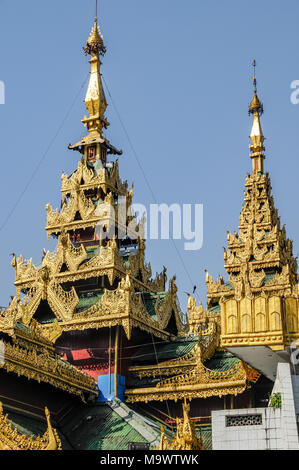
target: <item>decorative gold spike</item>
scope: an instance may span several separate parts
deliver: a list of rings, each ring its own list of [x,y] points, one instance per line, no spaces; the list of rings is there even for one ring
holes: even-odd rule
[[[197,438],[194,421],[191,420],[189,414],[190,410],[190,406],[184,397],[183,410],[183,418],[177,418],[176,420],[177,430],[176,435],[173,439],[171,443],[169,443],[164,431],[164,427],[161,425],[161,436],[159,448],[155,447],[154,450],[205,450],[202,440]]]
[[[263,106],[257,94],[256,79],[255,74],[253,78],[254,88],[254,94],[251,103],[249,107],[249,114],[253,114],[253,122],[251,131],[250,135],[251,145],[249,145],[251,152],[250,156],[252,160],[252,165],[253,173],[263,173],[263,161],[265,157],[263,153],[265,149],[263,145],[265,138],[262,131],[260,120],[260,116],[263,112]],[[256,62],[254,59],[253,65],[255,71]]]
[[[0,404],[0,450],[61,450],[61,441],[56,430],[51,425],[49,409],[45,408],[45,412],[47,423],[47,430],[43,436],[38,436],[34,439],[30,436],[23,434],[19,434],[16,428],[13,428],[12,422],[7,419],[7,415],[3,415],[3,409],[1,401]]]

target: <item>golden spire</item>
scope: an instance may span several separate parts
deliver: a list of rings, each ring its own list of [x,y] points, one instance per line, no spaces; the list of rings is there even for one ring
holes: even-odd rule
[[[98,26],[97,17],[95,17],[94,24],[91,32],[84,49],[86,55],[90,55],[91,57],[89,61],[91,65],[90,79],[85,99],[85,103],[89,116],[81,120],[87,126],[89,133],[99,133],[102,137],[102,132],[103,128],[107,128],[109,124],[105,117],[105,112],[107,107],[107,103],[101,78],[100,67],[101,63],[100,59],[100,55],[104,55],[106,51],[102,35]]]
[[[265,157],[262,153],[265,149],[263,145],[265,138],[262,131],[260,120],[260,116],[263,112],[263,106],[257,94],[256,79],[255,72],[256,62],[254,59],[253,63],[254,71],[253,81],[254,85],[254,94],[251,102],[249,106],[249,114],[253,114],[253,122],[251,131],[250,135],[251,145],[249,145],[251,152],[250,156],[252,160],[253,173],[258,172],[263,173],[263,161]]]

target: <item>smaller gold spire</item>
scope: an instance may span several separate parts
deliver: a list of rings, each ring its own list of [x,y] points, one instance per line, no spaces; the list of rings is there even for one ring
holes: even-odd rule
[[[254,94],[251,103],[249,107],[249,114],[253,114],[253,122],[251,131],[250,135],[251,145],[249,145],[251,152],[250,156],[252,160],[253,172],[258,172],[263,173],[263,161],[265,157],[263,153],[265,149],[263,145],[265,138],[262,131],[260,120],[260,116],[263,112],[263,105],[259,99],[257,92],[256,79],[255,72],[256,62],[257,61],[253,60],[254,74],[253,78],[254,88]]]

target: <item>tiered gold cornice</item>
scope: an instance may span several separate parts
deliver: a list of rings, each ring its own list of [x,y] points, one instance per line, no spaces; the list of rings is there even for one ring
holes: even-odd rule
[[[2,313],[0,319],[0,325],[6,332],[13,327],[13,320],[22,320],[26,325],[30,323],[42,300],[47,300],[50,307],[56,318],[56,322],[40,326],[45,336],[54,340],[64,331],[110,327],[122,324],[128,337],[130,337],[132,327],[137,326],[164,339],[168,339],[171,335],[164,330],[167,326],[173,312],[174,313],[179,334],[184,334],[183,321],[177,299],[177,290],[174,279],[171,280],[169,292],[163,295],[157,294],[156,309],[157,320],[153,319],[144,306],[142,293],[135,293],[135,289],[142,287],[145,291],[150,293],[153,287],[160,287],[159,292],[165,291],[165,271],[153,281],[147,280],[151,275],[150,265],[145,265],[144,258],[145,245],[143,240],[139,240],[139,248],[136,255],[131,254],[129,258],[130,272],[127,272],[122,258],[117,247],[115,240],[110,241],[106,247],[101,247],[98,254],[82,265],[78,266],[86,257],[86,252],[82,245],[75,249],[67,234],[63,233],[59,236],[57,251],[51,256],[48,251],[44,257],[42,265],[38,268],[33,265],[31,260],[26,263],[22,257],[12,259],[16,274],[17,295],[7,311]],[[122,278],[116,290],[105,289],[99,300],[91,307],[79,313],[75,311],[80,301],[73,286],[68,292],[64,290],[61,283],[98,276],[102,276],[106,273],[112,284],[116,275]],[[71,270],[60,273],[60,269],[64,263]],[[27,292],[25,298],[19,299],[20,292],[26,288]],[[131,273],[135,276],[141,273],[142,281],[137,280]]]
[[[171,315],[174,313],[177,327],[179,334],[185,335],[180,311],[178,308],[176,294],[172,289],[162,299],[157,299],[156,304],[155,311],[157,319],[153,319],[147,311],[142,299],[142,295],[135,292],[129,274],[127,274],[125,278],[121,280],[116,290],[111,290],[105,289],[103,294],[97,302],[91,307],[79,313],[74,313],[66,319],[62,319],[62,313],[61,313],[59,325],[62,331],[80,330],[104,328],[122,325],[129,340],[131,336],[131,331],[133,327],[137,327],[154,335],[159,338],[166,340],[173,336],[165,330],[170,320]],[[44,324],[43,327],[45,331],[52,326]]]
[[[64,196],[78,190],[79,186],[82,190],[97,189],[102,189],[105,195],[109,190],[113,190],[117,194],[121,196],[127,196],[128,192],[128,182],[120,180],[118,160],[117,159],[112,169],[100,168],[96,174],[93,169],[88,167],[85,159],[83,157],[79,162],[76,171],[73,172],[70,177],[63,173],[61,177],[62,183],[61,191]]]
[[[40,382],[44,382],[72,394],[80,396],[84,401],[84,393],[95,398],[98,394],[97,385],[93,378],[87,375],[65,361],[55,354],[53,345],[41,335],[41,328],[34,320],[31,324],[31,328],[20,325],[19,327],[15,326],[11,341],[2,341],[3,349],[3,361],[0,362],[0,369]]]
[[[122,222],[118,220],[118,205],[114,195],[121,197],[126,197],[126,210],[128,211],[132,201],[132,191],[128,191],[128,185],[126,181],[123,183],[120,179],[117,161],[112,169],[102,168],[95,174],[93,170],[87,166],[86,159],[81,159],[76,170],[69,178],[64,174],[62,174],[62,207],[60,211],[57,209],[53,210],[50,204],[46,204],[47,218],[46,230],[48,239],[51,235],[61,233],[62,228],[67,231],[72,230],[85,229],[90,227],[95,228],[99,222],[106,225],[108,231],[110,226],[119,226],[124,231],[128,229]],[[91,190],[95,191],[91,197],[86,195]],[[99,200],[101,192],[103,192],[103,200]],[[80,220],[76,217],[79,212]]]
[[[161,363],[156,366],[133,368],[129,370],[141,378],[150,376],[155,377],[164,375],[179,374],[159,381],[154,387],[127,389],[126,394],[126,402],[141,402],[186,399],[205,398],[212,396],[224,396],[230,394],[236,395],[244,392],[246,388],[250,387],[249,382],[256,382],[261,374],[239,360],[231,369],[225,371],[211,370],[207,368],[204,364],[214,353],[219,344],[219,340],[220,332],[216,322],[212,319],[208,319],[205,328],[202,325],[199,338],[198,345],[187,355],[180,358]],[[193,303],[188,312],[196,316],[198,307]]]
[[[7,312],[1,313],[0,322],[3,329],[9,330],[13,325],[10,319],[21,319],[24,323],[29,324],[42,300],[46,300],[57,319],[54,323],[42,326],[44,335],[54,340],[64,331],[75,329],[101,328],[111,326],[122,325],[130,338],[132,326],[137,326],[144,330],[148,331],[163,339],[169,338],[170,334],[162,331],[166,327],[174,311],[179,333],[183,328],[181,315],[176,296],[177,290],[174,280],[170,281],[170,292],[156,301],[157,322],[149,315],[143,303],[141,294],[135,294],[135,289],[141,289],[146,292],[151,292],[155,289],[160,292],[165,290],[166,275],[165,270],[151,282],[151,267],[145,263],[145,245],[143,240],[139,240],[139,247],[135,255],[131,253],[128,259],[131,274],[126,274],[127,270],[115,239],[109,241],[107,245],[98,248],[98,254],[87,261],[87,255],[83,245],[76,247],[72,243],[68,234],[63,232],[59,235],[57,248],[53,254],[45,251],[41,266],[37,267],[32,264],[32,260],[26,262],[23,257],[14,257],[12,263],[15,269],[17,294]],[[98,302],[90,308],[80,313],[75,312],[80,300],[73,286],[68,292],[63,288],[62,283],[91,278],[107,275],[111,285],[116,277],[121,278],[118,289],[110,291],[106,289]],[[24,289],[28,292],[22,301],[19,296]],[[61,272],[63,264],[67,269]],[[129,289],[124,288],[129,285]]]
[[[220,330],[218,324],[209,318],[208,323],[202,324],[200,329],[197,329],[198,338],[198,342],[190,352],[180,357],[151,365],[131,366],[129,369],[132,374],[140,378],[149,377],[153,377],[170,376],[187,372],[192,370],[197,364],[199,360],[203,363],[212,357],[219,345],[220,339]],[[190,320],[190,313],[193,311],[189,310],[189,322]]]
[[[239,233],[227,233],[228,250],[224,249],[225,268],[229,276],[229,282],[224,282],[222,276],[215,282],[208,273],[206,278],[209,306],[217,305],[221,306],[221,345],[226,346],[255,345],[263,344],[275,349],[283,349],[285,345],[299,337],[299,323],[297,262],[293,255],[292,241],[286,238],[285,227],[280,228],[280,220],[271,193],[271,182],[268,174],[263,172],[264,149],[263,145],[264,139],[260,122],[260,115],[263,109],[256,91],[256,80],[254,76],[254,96],[249,108],[250,113],[253,114],[253,124],[251,134],[250,156],[253,162],[253,171],[246,179],[244,201],[239,221]]]
[[[26,261],[22,255],[18,257],[14,256],[12,262],[15,272],[15,284],[18,296],[23,289],[39,290],[42,285],[45,293],[49,287],[62,283],[71,282],[83,279],[107,275],[111,286],[116,277],[123,278],[128,270],[117,244],[116,238],[109,240],[106,246],[99,246],[91,259],[87,260],[87,254],[83,245],[76,245],[71,242],[69,234],[62,231],[58,238],[57,246],[54,252],[45,251],[41,265],[36,266],[32,263],[32,259]],[[152,280],[152,272],[150,264],[145,262],[145,244],[143,240],[139,239],[137,252],[129,254],[128,263],[131,277],[136,288],[142,289],[147,292],[161,291],[165,291],[166,273],[165,269]],[[74,307],[78,304],[78,299],[73,291],[74,303]]]
[[[132,366],[128,369],[132,374],[140,379],[147,377],[154,377],[169,376],[186,372],[194,368],[196,364],[197,360],[198,347],[196,345],[190,352],[178,358],[173,359],[161,362],[157,364],[137,366]]]
[[[2,404],[0,401],[0,450],[37,450],[35,451],[44,450],[61,450],[61,441],[56,430],[51,425],[49,409],[45,408],[45,412],[47,423],[47,429],[44,435],[35,437],[19,433],[17,429],[3,412]]]
[[[202,364],[199,360],[196,365],[191,371],[169,378],[167,378],[157,383],[156,387],[139,388],[126,390],[126,401],[130,403],[139,402],[159,401],[184,399],[205,398],[213,396],[237,395],[244,392],[248,386],[248,382],[254,377],[256,382],[256,374],[248,374],[248,366],[244,367],[241,361],[230,369],[225,371],[210,370]]]

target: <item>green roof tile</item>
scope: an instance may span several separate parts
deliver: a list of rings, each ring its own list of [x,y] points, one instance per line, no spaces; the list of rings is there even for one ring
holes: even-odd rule
[[[205,367],[212,370],[223,371],[228,370],[235,366],[236,363],[239,362],[239,359],[230,353],[226,351],[217,351],[213,356],[213,357],[204,363]]]
[[[276,273],[267,273],[265,277],[264,282],[263,284],[265,285],[276,276]]]
[[[223,284],[225,288],[226,287],[227,287],[232,290],[234,289],[232,284],[230,283],[232,282],[227,282]]]
[[[130,442],[147,442],[145,438],[141,436],[138,432],[106,404],[100,404],[89,406],[85,406],[78,410],[69,420],[66,417],[65,422],[62,426],[63,431],[74,448],[78,450],[82,449],[87,450],[128,450],[128,446]]]
[[[205,448],[205,450],[212,450],[212,427],[211,425],[207,425],[205,426],[196,426],[196,433],[198,438],[202,437],[203,444]]]
[[[219,303],[218,305],[216,305],[212,307],[209,310],[208,308],[208,313],[220,313],[221,311]]]
[[[135,354],[132,358],[132,363],[135,365],[150,364],[154,364],[171,359],[177,358],[189,353],[195,346],[199,342],[193,339],[191,340],[178,340],[173,342],[167,343],[155,343],[155,347],[151,344],[147,346],[140,348]]]
[[[81,297],[79,298],[79,302],[76,309],[76,313],[82,312],[82,311],[86,310],[98,302],[98,301],[101,297],[103,295],[104,291],[100,292],[101,291],[97,292],[98,293],[92,292],[87,294],[83,297]]]
[[[163,292],[149,293],[144,292],[140,295],[142,295],[142,300],[149,315],[155,320],[157,320],[157,317],[155,309],[156,303],[158,299],[162,299],[166,297],[167,293]]]

